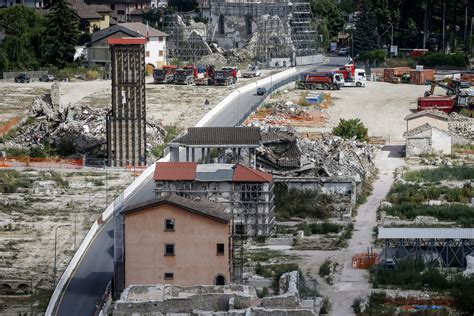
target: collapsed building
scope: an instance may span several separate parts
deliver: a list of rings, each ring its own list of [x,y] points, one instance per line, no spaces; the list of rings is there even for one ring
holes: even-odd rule
[[[176,286],[166,285],[144,286],[134,285],[125,289],[119,299],[102,310],[102,314],[115,316],[130,315],[187,315],[258,316],[284,315],[305,316],[319,315],[322,304],[322,298],[313,296],[304,298],[300,291],[300,276],[297,270],[283,274],[279,280],[279,295],[258,298],[255,287],[242,285],[206,286],[201,285],[191,286]]]
[[[62,148],[65,153],[73,156],[87,154],[88,157],[106,157],[106,118],[108,110],[104,108],[93,108],[87,105],[65,105],[60,99],[60,83],[56,82],[52,85],[50,93],[34,99],[28,113],[28,118],[24,124],[18,127],[16,134],[13,138],[5,142],[5,148],[27,149],[34,147],[43,147],[46,143],[54,148]],[[146,147],[149,151],[156,146],[163,144],[166,131],[156,122],[149,119],[146,123],[147,142]]]
[[[182,17],[176,14],[165,17],[165,32],[171,35],[168,39],[168,57],[182,60],[195,61],[211,53],[221,53],[227,56],[235,56],[235,50],[242,51],[242,59],[249,58],[255,61],[271,64],[271,60],[276,60],[279,66],[308,63],[312,58],[306,59],[302,57],[317,55],[317,35],[312,23],[311,7],[308,0],[265,0],[261,1],[249,0],[211,0],[200,2],[200,10],[203,18],[207,19],[207,24],[194,22],[190,19],[183,21]],[[236,61],[244,61],[232,59]]]
[[[267,127],[262,129],[262,145],[257,152],[257,166],[260,170],[268,172],[274,175],[274,181],[287,183],[289,189],[308,190],[329,194],[346,195],[350,200],[355,205],[357,193],[364,182],[375,170],[373,158],[374,158],[373,146],[353,140],[348,140],[328,134],[324,134],[321,139],[313,140],[300,137],[292,127],[282,126]]]

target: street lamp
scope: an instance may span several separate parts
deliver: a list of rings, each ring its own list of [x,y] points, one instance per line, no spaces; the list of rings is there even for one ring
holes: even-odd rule
[[[68,224],[63,224],[65,225],[60,225],[56,226],[55,231],[54,250],[54,262],[53,275],[53,279],[54,285],[56,285],[56,281],[57,265],[57,232],[60,227],[70,227],[70,225]]]

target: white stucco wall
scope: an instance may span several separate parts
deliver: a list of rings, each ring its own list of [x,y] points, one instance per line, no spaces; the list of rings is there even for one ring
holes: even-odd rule
[[[149,37],[149,41],[145,44],[145,63],[155,65],[153,66],[158,67],[166,63],[166,36],[162,36],[160,42],[160,37]],[[160,51],[162,51],[164,55],[160,56]]]
[[[451,137],[450,135],[439,130],[435,128],[432,128],[432,150],[435,152],[444,154],[448,155],[451,154]]]

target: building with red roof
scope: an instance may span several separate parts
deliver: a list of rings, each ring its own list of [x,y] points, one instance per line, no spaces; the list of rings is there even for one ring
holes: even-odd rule
[[[273,187],[273,175],[239,164],[197,164],[193,162],[157,162],[153,176],[156,186],[155,193],[157,197],[165,196],[169,194],[175,194],[186,197],[206,199],[223,204],[227,213],[234,214],[234,232],[241,235],[250,236],[269,236],[273,230],[274,220]]]

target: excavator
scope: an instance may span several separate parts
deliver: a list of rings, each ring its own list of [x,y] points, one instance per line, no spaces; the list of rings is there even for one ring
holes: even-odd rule
[[[461,82],[458,80],[450,78],[445,78],[441,80],[427,80],[429,81],[431,85],[430,90],[425,92],[423,96],[428,97],[434,94],[435,87],[439,87],[443,89],[447,90],[446,95],[449,96],[459,95],[461,92]]]

